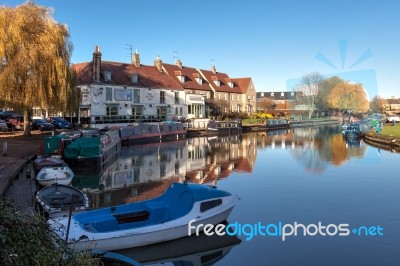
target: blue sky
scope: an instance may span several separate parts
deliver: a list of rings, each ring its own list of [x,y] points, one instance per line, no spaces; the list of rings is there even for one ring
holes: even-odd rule
[[[173,0],[169,1],[155,0],[117,0],[113,1],[69,0],[62,1],[36,0],[37,4],[54,7],[55,11],[54,16],[57,21],[69,26],[74,49],[71,63],[90,62],[95,45],[100,45],[103,60],[130,62],[129,52],[127,44],[138,50],[143,64],[151,65],[158,54],[166,63],[174,63],[174,50],[184,65],[208,70],[214,63],[218,71],[227,73],[231,77],[251,77],[258,91],[285,91],[292,80],[314,71],[330,76],[337,73],[346,73],[345,78],[364,74],[368,76],[366,83],[372,80],[374,84],[364,84],[378,94],[387,98],[393,96],[399,99],[400,69],[400,4],[395,1],[347,1],[343,0],[331,1],[292,1],[212,0],[195,1]],[[1,0],[2,5],[14,6],[25,2],[14,0]],[[336,69],[326,63],[316,59],[317,54],[329,60]],[[350,68],[365,52],[367,54],[360,63]]]

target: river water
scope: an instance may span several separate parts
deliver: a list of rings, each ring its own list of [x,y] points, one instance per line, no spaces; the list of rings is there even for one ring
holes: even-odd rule
[[[400,155],[373,147],[361,142],[345,143],[338,126],[316,127],[253,133],[224,137],[204,137],[168,142],[124,147],[120,157],[100,175],[78,172],[72,184],[84,189],[91,199],[91,208],[110,206],[152,198],[161,194],[173,182],[185,181],[200,183],[209,183],[242,197],[227,220],[236,236],[194,236],[147,247],[135,248],[116,252],[129,256],[142,262],[146,265],[338,265],[400,265]],[[268,227],[268,233],[259,232],[257,228]]]

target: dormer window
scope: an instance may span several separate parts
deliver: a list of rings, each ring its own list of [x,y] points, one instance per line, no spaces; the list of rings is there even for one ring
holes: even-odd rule
[[[200,77],[197,77],[196,80],[198,84],[202,85],[203,81],[204,80]]]
[[[271,97],[274,97],[274,92],[272,92],[271,95]]]
[[[281,94],[281,97],[284,97],[285,96],[283,91]]]
[[[215,85],[219,87],[220,85],[220,81],[218,80],[214,80]]]
[[[229,87],[232,88],[233,88],[233,84],[234,86],[233,82],[228,82]]]
[[[111,72],[109,71],[104,71],[104,80],[107,81],[111,81]]]
[[[178,75],[178,79],[179,79],[181,83],[185,83],[185,76],[184,75],[180,75],[179,77]]]
[[[261,97],[264,97],[264,92],[261,92]]]
[[[133,83],[135,83],[133,84],[138,83],[138,75],[136,74],[132,74],[131,77],[132,84]]]
[[[291,92],[291,96],[294,96],[294,92]]]

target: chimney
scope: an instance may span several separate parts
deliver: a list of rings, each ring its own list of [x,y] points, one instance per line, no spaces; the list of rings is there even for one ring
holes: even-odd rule
[[[176,65],[181,69],[182,69],[182,64],[181,60],[177,59],[176,61]]]
[[[92,71],[93,75],[93,78],[95,82],[100,82],[101,64],[101,55],[100,48],[97,44],[93,53],[93,58],[92,63],[93,67]]]
[[[215,65],[214,64],[211,68],[211,70],[215,75],[217,73]]]
[[[132,64],[136,66],[134,67],[140,67],[140,59],[139,54],[137,48],[136,51],[133,56],[132,60]]]
[[[156,66],[159,71],[162,72],[162,61],[158,55],[157,57],[154,61],[154,66]]]

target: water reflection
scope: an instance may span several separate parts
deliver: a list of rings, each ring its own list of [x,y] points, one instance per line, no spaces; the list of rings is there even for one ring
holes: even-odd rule
[[[320,174],[324,172],[329,165],[340,166],[353,158],[363,158],[367,147],[363,142],[355,141],[347,143],[343,137],[339,126],[318,127],[288,129],[221,137],[203,137],[174,141],[133,146],[123,148],[120,157],[101,174],[82,172],[78,170],[73,182],[74,186],[85,189],[91,200],[91,208],[96,208],[115,205],[143,200],[158,196],[164,192],[172,182],[186,181],[198,183],[206,183],[217,184],[218,180],[226,178],[234,172],[252,173],[257,158],[257,149],[286,149],[292,157],[301,164],[306,171]]]
[[[191,266],[200,265],[212,265],[220,260],[230,252],[232,248],[240,244],[241,240],[236,236],[219,236],[215,234],[211,236],[207,236],[202,233],[198,236],[191,236],[172,241],[147,246],[114,251],[115,252],[136,260],[145,265],[162,264],[183,265]]]

